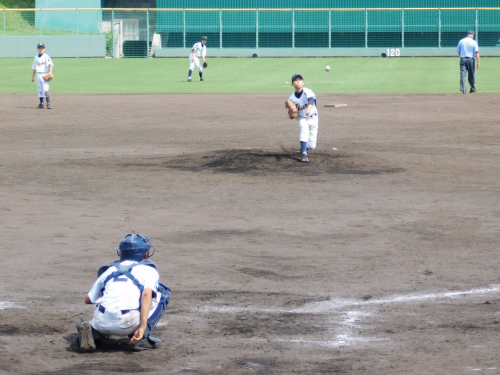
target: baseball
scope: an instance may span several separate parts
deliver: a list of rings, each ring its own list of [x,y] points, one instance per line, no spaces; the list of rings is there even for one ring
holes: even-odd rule
[[[325,69],[325,71],[330,71],[330,66],[326,66]]]

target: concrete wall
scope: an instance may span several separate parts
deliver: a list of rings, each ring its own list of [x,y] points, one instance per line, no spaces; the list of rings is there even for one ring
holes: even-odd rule
[[[105,35],[89,35],[87,36],[6,36],[0,36],[0,58],[7,57],[34,57],[37,53],[36,45],[42,41],[46,46],[46,51],[52,58],[61,57],[106,57],[106,42]]]

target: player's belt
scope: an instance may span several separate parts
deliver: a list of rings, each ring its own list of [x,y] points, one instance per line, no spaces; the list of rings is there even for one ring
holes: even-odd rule
[[[101,313],[105,313],[106,309],[104,306],[100,305],[99,305],[98,309]],[[133,310],[121,310],[122,315],[128,314],[131,311],[135,311]]]

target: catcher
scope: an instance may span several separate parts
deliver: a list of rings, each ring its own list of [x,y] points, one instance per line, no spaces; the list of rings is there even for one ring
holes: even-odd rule
[[[85,304],[95,304],[96,308],[93,319],[88,322],[80,318],[76,324],[78,332],[78,346],[82,352],[93,352],[109,335],[128,336],[130,340],[125,343],[129,349],[135,351],[149,349],[155,349],[160,340],[150,335],[167,308],[170,295],[170,289],[159,281],[159,275],[154,262],[148,260],[154,253],[150,239],[139,234],[127,234],[116,250],[121,259],[100,268],[98,272],[98,278],[85,299]]]
[[[191,49],[189,57],[190,63],[188,78],[188,82],[192,82],[192,73],[195,65],[199,72],[200,81],[204,81],[203,74],[203,68],[207,68],[208,66],[205,59],[206,55],[206,44],[208,39],[207,36],[202,36],[200,42],[196,42]],[[203,60],[203,65],[201,65],[200,58],[204,59]]]
[[[33,72],[32,74],[31,81],[34,82],[35,72],[37,76],[37,85],[39,97],[40,102],[37,108],[44,109],[44,98],[46,98],[46,108],[51,109],[49,86],[49,81],[55,77],[52,74],[53,67],[53,63],[49,55],[45,53],[45,44],[40,42],[37,46],[38,54],[35,58],[32,67]]]
[[[301,162],[309,162],[308,150],[312,150],[316,148],[318,128],[318,113],[316,103],[316,97],[313,91],[304,87],[304,80],[301,74],[294,74],[291,79],[292,85],[295,89],[295,91],[285,103],[290,119],[296,119],[300,128],[300,146]]]

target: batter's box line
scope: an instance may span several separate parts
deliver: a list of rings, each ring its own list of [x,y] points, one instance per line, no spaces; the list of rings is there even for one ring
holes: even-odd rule
[[[390,297],[365,301],[360,301],[341,299],[331,299],[327,301],[315,302],[307,304],[303,307],[295,309],[278,309],[260,308],[252,306],[247,307],[223,306],[225,307],[204,306],[196,311],[208,312],[230,313],[251,312],[257,312],[273,314],[291,313],[306,314],[327,314],[330,312],[352,307],[368,307],[386,304],[411,303],[426,301],[440,300],[481,295],[485,295],[500,292],[500,285],[491,285],[486,287],[467,290],[448,292],[435,293],[395,295]]]

